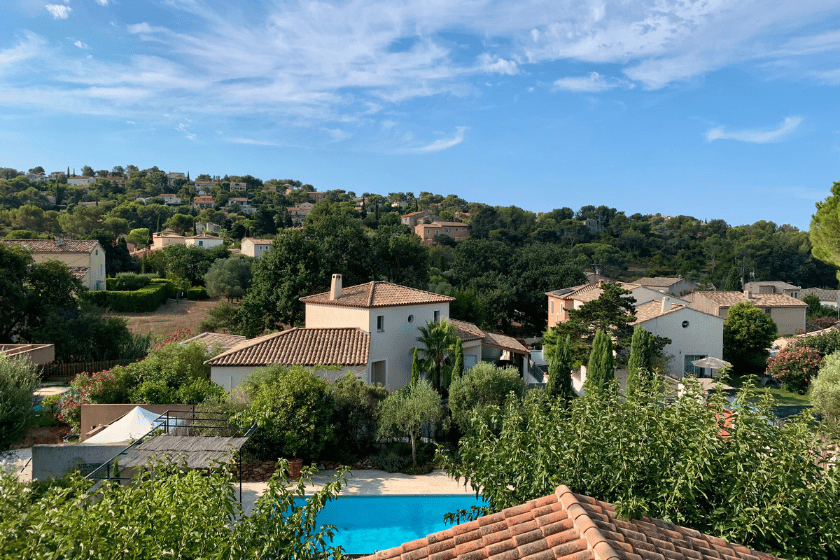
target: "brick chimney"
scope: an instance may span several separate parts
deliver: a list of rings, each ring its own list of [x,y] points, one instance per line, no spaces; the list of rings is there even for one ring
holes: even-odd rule
[[[671,302],[671,298],[666,296],[667,297],[663,297],[661,304],[661,312],[664,313],[668,312],[671,308],[672,306]]]
[[[333,274],[332,276],[330,294],[330,300],[334,300],[340,298],[342,295],[342,274]]]

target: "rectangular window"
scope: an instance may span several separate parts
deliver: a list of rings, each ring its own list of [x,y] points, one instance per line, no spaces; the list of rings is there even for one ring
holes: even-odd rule
[[[694,366],[691,362],[702,359],[706,357],[706,355],[692,355],[686,354],[684,357],[684,371],[686,375],[691,375],[697,377],[706,377],[705,368]]]
[[[434,322],[438,322],[440,318],[440,311],[434,311],[433,318]]]
[[[378,317],[377,315],[377,331],[379,332],[383,332],[384,330],[384,317],[383,315],[379,315]]]
[[[551,300],[550,303],[550,313],[554,313],[554,300]]]
[[[371,363],[371,381],[374,385],[378,383],[384,386],[386,383],[386,363],[383,359],[383,361],[378,361]]]

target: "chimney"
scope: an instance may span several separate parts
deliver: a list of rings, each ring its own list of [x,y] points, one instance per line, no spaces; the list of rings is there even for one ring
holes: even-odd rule
[[[663,313],[668,312],[671,308],[672,306],[670,297],[665,296],[667,297],[663,297],[661,304],[661,312]]]
[[[752,300],[752,293],[750,290],[746,290],[745,289],[744,294],[747,300]]]
[[[342,274],[333,274],[332,277],[330,293],[330,300],[334,300],[340,298],[342,295]]]
[[[598,279],[597,286],[600,287],[603,285],[603,279]]]

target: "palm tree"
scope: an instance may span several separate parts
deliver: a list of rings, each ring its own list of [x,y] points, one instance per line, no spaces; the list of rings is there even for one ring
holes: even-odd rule
[[[442,385],[448,385],[448,383],[442,383],[442,372],[447,355],[453,354],[458,340],[456,328],[444,318],[437,322],[430,322],[424,327],[419,328],[421,335],[416,339],[425,346],[421,349],[425,355],[425,362],[424,367],[428,370],[432,385],[436,390],[440,390]]]

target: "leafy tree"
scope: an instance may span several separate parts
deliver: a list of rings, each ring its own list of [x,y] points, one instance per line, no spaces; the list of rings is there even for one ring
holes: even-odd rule
[[[628,371],[627,384],[627,391],[634,391],[640,384],[640,378],[645,377],[650,378],[653,372],[654,364],[654,337],[645,329],[641,325],[637,324],[634,329],[631,342],[630,355],[627,366]]]
[[[442,421],[444,417],[440,394],[426,381],[422,380],[416,384],[408,386],[402,390],[390,394],[380,405],[380,435],[386,436],[408,437],[412,447],[412,462],[415,467],[417,463],[416,443],[422,432],[434,423]]]
[[[287,463],[282,460],[250,514],[245,515],[231,483],[234,471],[227,467],[206,472],[186,468],[181,464],[160,460],[141,469],[130,485],[107,481],[95,488],[78,474],[35,491],[30,485],[19,484],[15,475],[4,471],[0,475],[0,530],[4,537],[0,542],[0,556],[11,558],[42,558],[57,555],[70,558],[113,558],[116,550],[124,557],[157,560],[168,558],[294,558],[304,560],[326,560],[340,556],[339,551],[328,544],[336,532],[333,526],[318,526],[317,517],[326,502],[335,498],[346,481],[346,469],[342,469],[316,493],[307,495],[314,469],[305,469],[296,484],[288,479]],[[39,530],[46,525],[50,525],[50,531]],[[180,514],[172,517],[173,510]]]
[[[811,418],[807,413],[780,423],[773,422],[773,397],[759,398],[751,383],[741,389],[731,409],[724,393],[714,392],[705,400],[698,384],[687,382],[688,394],[672,403],[664,385],[658,380],[626,397],[613,388],[589,393],[565,406],[547,406],[539,391],[529,391],[524,402],[509,402],[504,408],[497,433],[492,425],[479,425],[460,440],[457,458],[440,456],[450,476],[480,489],[491,513],[553,493],[561,483],[584,495],[615,504],[619,516],[660,518],[785,558],[830,559],[840,555],[840,513],[835,506],[840,498],[840,471],[834,463],[835,450],[810,429]]]
[[[452,415],[452,420],[460,429],[463,434],[469,432],[474,422],[479,422],[485,424],[492,423],[492,417],[497,417],[508,397],[520,401],[525,394],[526,386],[517,369],[512,367],[500,368],[484,361],[473,366],[466,375],[454,379],[450,388],[448,405]]]
[[[411,384],[414,385],[419,381],[421,373],[421,367],[418,355],[418,350],[415,346],[413,353],[412,368]]]
[[[835,353],[826,357],[809,391],[809,401],[814,408],[814,412],[820,416],[822,421],[821,426],[822,431],[835,438],[840,434],[840,353]]]
[[[230,302],[234,299],[243,297],[250,285],[252,273],[252,259],[248,257],[232,257],[227,259],[216,260],[210,267],[208,271],[203,277],[204,282],[210,297],[225,296]]]
[[[427,247],[421,243],[419,237],[406,225],[401,224],[393,226],[379,226],[371,238],[371,248],[373,252],[373,259],[380,278],[398,284],[425,289],[429,281],[429,252]]]
[[[458,338],[456,328],[444,318],[437,322],[430,322],[425,326],[419,328],[421,334],[416,340],[424,345],[422,349],[425,357],[424,369],[428,371],[431,383],[435,390],[447,390],[452,379],[447,375],[452,372],[445,367],[445,361],[449,355],[454,354]]]
[[[724,322],[723,339],[723,345],[724,359],[731,362],[735,371],[742,374],[747,373],[752,373],[763,370],[768,354],[767,350],[778,335],[777,327],[770,317],[750,302],[738,302],[730,308]]]
[[[91,166],[87,165],[86,165],[81,168],[81,173],[83,177],[93,177],[94,175],[94,171]]]
[[[379,405],[387,396],[387,390],[381,385],[370,385],[348,373],[347,375],[335,381],[331,386],[333,400],[336,435],[338,442],[337,448],[343,450],[351,449],[358,454],[364,453],[376,442],[379,426]]]
[[[223,301],[208,309],[207,316],[199,325],[199,332],[232,332],[236,330],[237,326],[237,307],[228,301]]]
[[[37,370],[24,358],[15,358],[7,357],[4,351],[0,351],[0,452],[6,451],[10,445],[16,443],[18,439],[24,435],[33,418],[32,400],[34,391],[38,388],[40,379]]]
[[[9,247],[0,243],[0,315],[4,318],[0,323],[0,342],[11,342],[12,335],[26,317],[28,301],[28,291],[24,281],[28,274],[28,269],[32,262],[32,256],[20,246]]]
[[[838,249],[838,239],[840,239],[840,204],[840,182],[835,182],[831,189],[831,195],[821,202],[816,203],[817,210],[812,219],[810,227],[810,238],[813,248],[813,255],[817,258],[836,267],[840,267],[840,249]]]
[[[218,259],[226,259],[229,254],[225,246],[218,246],[211,249],[206,249],[177,244],[168,246],[160,252],[164,262],[166,272],[170,275],[185,279],[193,285],[198,284],[209,270],[213,262]]]
[[[133,244],[140,249],[147,247],[150,243],[151,235],[148,228],[139,228],[135,229],[132,229],[126,238],[128,242]]]
[[[566,403],[575,396],[572,383],[572,370],[573,366],[571,352],[571,342],[569,336],[558,341],[557,346],[550,359],[548,375],[549,373],[549,378],[545,390],[546,396],[553,399],[561,399]]]
[[[596,332],[587,368],[587,378],[585,384],[585,388],[589,391],[599,391],[605,388],[614,377],[614,362],[612,346],[612,341],[610,335],[600,329]]]
[[[175,214],[168,219],[165,225],[170,228],[183,235],[186,232],[191,232],[195,224],[195,219],[192,215],[180,214]]]

